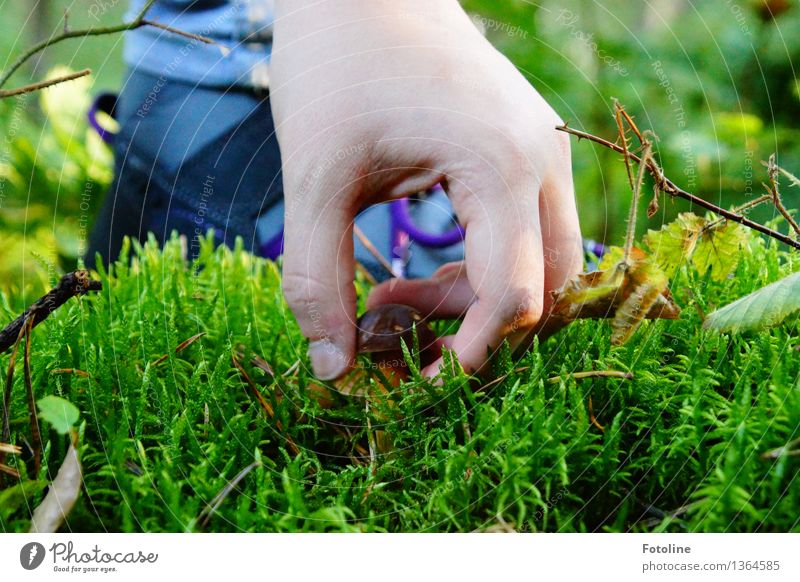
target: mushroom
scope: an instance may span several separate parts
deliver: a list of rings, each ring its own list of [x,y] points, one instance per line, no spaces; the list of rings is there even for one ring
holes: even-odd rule
[[[370,354],[384,354],[392,352],[398,352],[402,355],[402,340],[409,348],[413,348],[414,330],[416,329],[420,352],[423,353],[436,346],[436,337],[419,312],[412,307],[396,304],[386,304],[368,311],[361,316],[358,321],[358,329],[357,348],[359,353]]]
[[[436,359],[438,342],[436,336],[419,312],[412,307],[396,304],[388,304],[377,307],[366,312],[359,318],[357,325],[357,353],[370,355],[373,365],[382,372],[392,385],[384,388],[389,389],[397,386],[401,380],[408,376],[408,369],[402,350],[402,341],[412,350],[414,345],[414,331],[416,330],[422,366],[428,365]],[[363,396],[364,381],[364,370],[356,370],[333,383],[342,394]]]

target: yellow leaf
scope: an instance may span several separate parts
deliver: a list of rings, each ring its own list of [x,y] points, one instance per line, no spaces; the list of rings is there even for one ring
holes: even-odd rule
[[[692,261],[699,272],[703,274],[710,269],[712,279],[719,281],[725,280],[736,268],[739,261],[741,250],[745,245],[748,234],[744,227],[738,224],[726,221],[702,233],[701,241],[692,256]]]
[[[644,240],[655,262],[667,276],[672,276],[680,265],[691,256],[694,251],[706,222],[703,218],[699,217],[692,213],[681,213],[676,220],[664,226],[658,231],[651,230],[645,235]]]

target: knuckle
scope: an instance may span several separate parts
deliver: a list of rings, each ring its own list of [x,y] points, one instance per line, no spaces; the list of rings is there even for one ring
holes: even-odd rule
[[[553,130],[554,136],[553,135],[554,143],[553,154],[559,167],[565,166],[566,171],[570,171],[571,159],[571,144],[570,137],[567,133],[555,130]]]
[[[542,316],[543,310],[543,299],[541,293],[537,292],[532,287],[521,287],[510,290],[506,295],[505,305],[501,309],[500,316],[503,324],[508,327],[512,331],[531,329],[538,323]]]
[[[310,317],[314,313],[319,313],[320,306],[331,291],[326,284],[306,274],[294,272],[287,272],[283,274],[282,288],[286,301],[292,310],[298,318]]]

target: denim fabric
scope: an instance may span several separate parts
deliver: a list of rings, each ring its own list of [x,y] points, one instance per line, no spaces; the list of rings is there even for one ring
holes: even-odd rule
[[[144,239],[152,231],[160,242],[168,239],[173,229],[191,238],[213,228],[220,243],[231,243],[240,235],[250,250],[257,250],[255,222],[261,213],[282,198],[279,149],[275,136],[268,97],[260,98],[249,92],[220,91],[167,80],[159,87],[157,99],[152,99],[153,88],[161,79],[135,71],[128,78],[120,95],[115,114],[122,126],[114,141],[116,171],[114,182],[107,195],[90,239],[90,260],[97,251],[106,259],[117,254],[124,236]]]

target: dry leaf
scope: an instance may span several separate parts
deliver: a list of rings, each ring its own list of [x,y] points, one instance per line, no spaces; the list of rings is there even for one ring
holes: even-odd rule
[[[613,246],[600,265],[601,270],[577,275],[570,280],[559,290],[552,292],[553,300],[552,313],[569,321],[587,318],[612,318],[612,343],[619,345],[625,343],[632,335],[644,319],[677,319],[681,309],[675,304],[667,287],[668,281],[666,276],[642,250],[634,248],[628,262],[623,261],[622,249]]]
[[[74,506],[79,494],[82,480],[82,471],[78,455],[73,443],[71,443],[64,460],[44,499],[34,511],[30,533],[55,533],[59,528]]]

